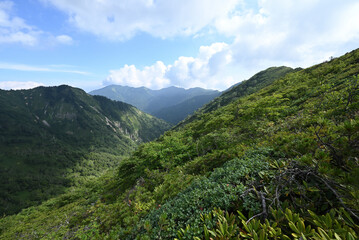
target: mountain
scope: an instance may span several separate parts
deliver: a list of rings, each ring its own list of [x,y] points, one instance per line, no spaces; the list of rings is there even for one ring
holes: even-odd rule
[[[125,102],[135,106],[141,110],[142,110],[166,121],[175,124],[195,111],[196,109],[219,95],[220,91],[201,89],[203,88],[196,88],[186,89],[175,87],[170,87],[158,90],[153,90],[143,87],[138,88],[116,85],[111,85],[101,89],[92,91],[89,93],[92,95],[99,95],[107,97],[113,100]],[[177,109],[181,111],[173,111],[173,109]],[[181,110],[186,107],[185,111]],[[190,106],[189,103],[193,103]]]
[[[97,95],[104,96],[108,98],[113,100],[125,102],[134,106],[140,109],[141,110],[145,110],[147,107],[151,99],[156,95],[156,91],[143,87],[136,88],[125,86],[115,85],[111,85],[100,89],[89,92],[89,94],[93,95]]]
[[[167,132],[154,141],[142,145],[129,157],[120,162],[119,166],[106,174],[71,191],[47,201],[39,206],[26,209],[18,214],[0,219],[0,234],[2,239],[32,238],[55,239],[175,239],[262,239],[358,239],[359,225],[359,167],[357,159],[359,155],[359,49],[338,58],[308,68],[287,73],[265,87],[259,87],[249,94],[229,98],[225,106],[217,107],[205,113],[199,113],[193,121]]]
[[[62,192],[68,187],[73,186],[79,179],[74,180],[75,176],[84,177],[97,175],[103,170],[118,163],[120,157],[129,154],[138,144],[155,139],[169,128],[168,124],[145,113],[126,103],[112,101],[104,97],[89,95],[82,90],[63,85],[58,87],[41,87],[30,90],[12,91],[6,91],[0,90],[0,178],[0,214],[10,214],[18,211],[25,207],[39,203],[43,200]]]
[[[296,69],[293,69],[289,67],[282,66],[280,67],[272,67],[265,70],[261,71],[253,76],[249,79],[236,84],[225,91],[218,97],[212,101],[208,101],[208,104],[206,104],[196,112],[196,114],[191,115],[180,124],[177,127],[184,125],[192,121],[202,114],[210,112],[223,106],[227,105],[238,98],[246,96],[258,91],[261,89],[266,87],[273,83],[276,80],[284,76],[289,73],[301,70],[300,68]]]
[[[182,102],[173,106],[163,108],[153,113],[153,115],[161,119],[165,119],[168,123],[176,124],[183,120],[183,117],[192,115],[195,111],[199,109],[207,103],[208,103],[215,98],[218,94],[216,92],[215,94],[205,95],[196,96]]]
[[[302,69],[293,69],[289,67],[282,66],[280,67],[271,67],[265,70],[261,71],[253,76],[248,80],[243,81],[236,85],[230,88],[221,94],[219,98],[207,105],[203,109],[203,113],[209,112],[219,107],[227,105],[231,102],[239,98],[244,96],[249,95],[259,90],[268,86],[278,79],[285,76],[286,74],[297,71]]]

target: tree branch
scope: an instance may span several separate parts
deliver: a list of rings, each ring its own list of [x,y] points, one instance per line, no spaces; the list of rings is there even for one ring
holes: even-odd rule
[[[262,207],[262,212],[253,216],[249,219],[247,220],[246,224],[247,224],[252,220],[255,218],[263,215],[263,218],[266,219],[268,215],[267,210],[266,202],[265,197],[265,193],[264,193],[260,191],[258,192],[259,194],[261,199]]]

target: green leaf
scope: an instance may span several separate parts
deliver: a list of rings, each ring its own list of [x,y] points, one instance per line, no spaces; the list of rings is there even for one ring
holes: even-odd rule
[[[319,227],[318,226],[318,231],[323,239],[326,240],[330,240],[331,239],[327,233],[326,232],[326,231]]]
[[[303,233],[301,233],[301,236],[302,240],[307,240],[307,239]]]
[[[301,233],[297,228],[294,223],[290,221],[288,224],[289,226],[295,233],[300,234]]]
[[[297,227],[301,233],[305,232],[305,225],[303,220],[299,220],[297,223]]]
[[[218,236],[217,235],[214,231],[210,230],[207,231],[214,237]]]
[[[247,220],[247,219],[241,211],[237,211],[237,212],[239,216],[238,216],[240,220],[248,221]]]
[[[338,240],[342,240],[342,238],[336,233],[334,233],[335,238]]]

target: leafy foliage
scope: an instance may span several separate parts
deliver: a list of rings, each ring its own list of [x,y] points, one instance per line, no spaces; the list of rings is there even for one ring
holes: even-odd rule
[[[249,79],[241,82],[233,86],[224,92],[218,97],[209,103],[204,106],[203,108],[199,109],[197,113],[185,119],[183,123],[179,124],[179,126],[182,126],[197,119],[201,114],[208,113],[228,104],[232,102],[241,97],[249,95],[258,91],[261,89],[266,87],[273,83],[276,80],[282,77],[291,72],[297,71],[301,69],[294,69],[287,67],[281,66],[283,67],[272,67],[258,73],[253,76]]]
[[[313,212],[309,211],[303,219],[300,214],[294,213],[287,207],[285,211],[279,210],[272,210],[270,218],[265,220],[263,223],[258,219],[248,220],[239,210],[236,214],[225,212],[219,209],[215,209],[211,212],[205,215],[201,215],[201,219],[204,224],[203,231],[199,234],[201,237],[188,238],[191,228],[188,224],[185,229],[178,230],[178,240],[189,239],[193,239],[198,240],[203,239],[208,240],[212,239],[216,240],[229,239],[251,239],[256,240],[279,239],[313,239],[317,240],[342,239],[354,240],[358,238],[357,231],[359,230],[359,226],[355,224],[353,220],[344,209],[333,209],[325,215],[319,216]],[[215,224],[207,224],[213,222],[214,220]],[[309,216],[310,221],[306,220]]]
[[[228,99],[228,104],[203,113],[197,113],[195,118],[166,133],[155,141],[141,145],[130,157],[121,161],[115,172],[102,177],[82,188],[58,197],[36,208],[25,210],[20,214],[0,219],[0,226],[4,238],[44,238],[113,239],[170,239],[176,237],[180,239],[292,239],[356,239],[358,234],[359,186],[358,142],[359,76],[359,49],[336,59],[307,69],[293,71],[254,91]],[[52,201],[61,204],[46,208]],[[27,227],[21,226],[20,222],[27,222]],[[54,217],[58,221],[52,224]]]

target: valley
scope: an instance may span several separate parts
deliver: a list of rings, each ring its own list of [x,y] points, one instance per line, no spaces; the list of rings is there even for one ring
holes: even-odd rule
[[[63,85],[58,87],[41,87],[30,90],[14,91],[0,91],[0,133],[1,137],[0,142],[1,175],[0,184],[0,214],[13,214],[28,206],[36,205],[49,198],[65,192],[67,188],[80,185],[89,180],[101,175],[104,170],[114,167],[126,156],[127,156],[141,143],[152,140],[160,136],[164,131],[169,129],[170,125],[143,112],[127,104],[119,102],[113,102],[103,97],[92,97],[82,90]]]
[[[275,67],[264,70],[221,94],[171,129],[168,123],[146,114],[127,104],[88,94],[81,90],[63,86],[52,88],[37,88],[25,91],[1,91],[1,135],[2,193],[8,193],[1,201],[10,205],[13,210],[0,219],[0,239],[246,239],[357,239],[359,230],[359,162],[359,49],[341,56],[305,69],[294,69],[286,67]],[[31,207],[21,206],[10,197],[25,198],[20,182],[28,182],[35,186],[29,194],[56,185],[53,179],[70,181],[57,184],[68,188],[56,190],[57,196],[50,194],[40,202],[31,199]],[[41,178],[28,181],[28,170]],[[43,177],[50,175],[52,179],[42,186]]]
[[[141,110],[175,125],[201,107],[215,98],[220,95],[219,91],[200,88],[195,88],[185,89],[177,87],[170,87],[157,90],[153,90],[143,87],[138,88],[116,85],[112,85],[90,92],[91,95],[101,95],[113,100],[125,102],[134,106]]]

